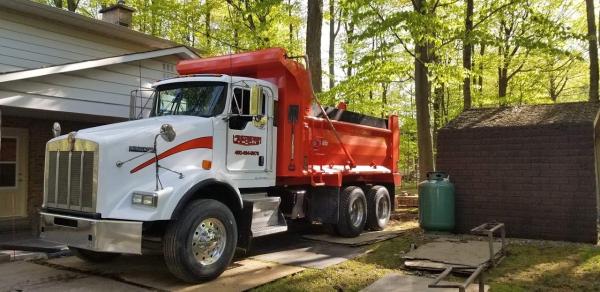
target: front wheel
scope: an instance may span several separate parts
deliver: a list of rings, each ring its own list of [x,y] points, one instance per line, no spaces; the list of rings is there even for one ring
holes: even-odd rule
[[[192,283],[207,281],[217,277],[225,270],[232,260],[237,243],[237,228],[234,216],[227,206],[215,200],[202,199],[193,202],[186,208],[180,218],[169,223],[163,241],[163,251],[166,264],[171,273],[182,280]]]
[[[367,212],[367,202],[364,193],[361,188],[354,186],[348,186],[342,190],[340,197],[340,208],[338,224],[335,227],[337,234],[344,237],[356,237],[361,234],[366,222]]]

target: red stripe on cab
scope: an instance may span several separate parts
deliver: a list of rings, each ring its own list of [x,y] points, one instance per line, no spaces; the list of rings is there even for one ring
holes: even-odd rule
[[[199,137],[201,138],[196,138],[182,143],[165,151],[158,155],[158,160],[162,159],[183,151],[202,148],[208,149],[212,149],[213,141],[213,137]],[[152,158],[137,166],[130,171],[130,173],[134,173],[156,162],[156,158]]]

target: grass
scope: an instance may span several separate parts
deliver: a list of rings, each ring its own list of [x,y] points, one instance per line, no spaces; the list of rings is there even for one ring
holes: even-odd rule
[[[534,243],[511,244],[508,249],[508,257],[496,268],[491,270],[487,276],[493,291],[600,291],[600,247],[591,245],[545,242],[532,242]]]
[[[486,275],[486,284],[490,285],[492,291],[600,291],[600,247],[591,245],[553,242],[518,240],[512,240],[507,249],[508,256],[502,261],[500,265],[490,270]],[[409,250],[412,243],[420,244],[428,240],[418,228],[415,221],[404,222],[402,227],[409,230],[406,235],[397,238],[372,245],[367,253],[354,259],[322,270],[308,269],[257,288],[255,291],[359,291],[385,275],[392,272],[402,273],[402,256]]]
[[[410,194],[418,194],[418,190],[417,183],[415,182],[403,182],[401,186],[396,189],[396,194],[400,194],[404,191],[405,191]]]
[[[296,274],[284,278],[257,288],[253,291],[358,291],[372,283],[387,274],[395,271],[401,267],[403,254],[410,249],[411,243],[420,241],[422,237],[421,233],[415,230],[411,230],[407,235],[390,240],[375,244],[369,248],[369,252],[359,257],[331,267],[322,270],[312,269],[308,269]]]
[[[419,210],[417,207],[407,207],[405,208],[398,208],[397,210],[401,212],[399,215],[413,214],[412,215],[418,214]],[[395,213],[394,215],[396,215]]]

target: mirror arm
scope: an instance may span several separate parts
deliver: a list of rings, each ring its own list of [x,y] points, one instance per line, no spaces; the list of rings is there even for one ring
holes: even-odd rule
[[[161,133],[160,133],[156,135],[155,134],[153,147],[155,156],[155,190],[157,191],[162,189],[162,183],[160,182],[159,171],[160,166],[159,165],[158,159],[157,142],[158,137],[161,136]],[[159,189],[159,185],[160,183],[160,187]]]

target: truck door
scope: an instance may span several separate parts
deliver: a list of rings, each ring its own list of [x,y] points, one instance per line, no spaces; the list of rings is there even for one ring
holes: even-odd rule
[[[267,140],[269,127],[267,123],[268,119],[266,118],[267,108],[272,97],[265,93],[263,94],[259,108],[259,115],[255,116],[250,115],[250,87],[238,86],[234,86],[230,110],[231,113],[228,124],[227,145],[227,164],[228,170],[235,171],[265,171],[267,168],[267,153],[269,141]]]

